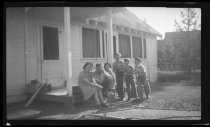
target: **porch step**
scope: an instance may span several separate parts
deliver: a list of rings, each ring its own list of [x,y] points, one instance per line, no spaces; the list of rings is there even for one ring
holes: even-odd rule
[[[62,103],[66,103],[71,102],[72,98],[72,96],[68,96],[67,93],[66,89],[55,89],[57,90],[53,90],[50,92],[45,93],[41,93],[34,99],[40,100],[44,100],[54,102]]]
[[[36,99],[49,101],[63,103],[71,102],[72,98],[72,96],[68,96],[64,95],[66,96],[56,95],[51,94],[43,93],[45,94],[40,95],[40,97]]]

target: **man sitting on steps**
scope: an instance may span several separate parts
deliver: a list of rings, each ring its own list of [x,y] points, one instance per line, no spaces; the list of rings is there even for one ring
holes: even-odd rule
[[[111,87],[113,77],[107,72],[105,71],[101,64],[96,64],[96,71],[94,72],[94,76],[96,80],[97,83],[103,87],[102,89],[102,93],[105,101],[105,103],[108,97],[108,93],[110,89],[110,85]]]

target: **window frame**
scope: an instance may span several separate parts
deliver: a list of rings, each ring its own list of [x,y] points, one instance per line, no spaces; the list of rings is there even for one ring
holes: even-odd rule
[[[106,59],[107,57],[107,41],[106,34],[108,31],[104,28],[102,28],[98,26],[91,26],[87,24],[80,24],[79,26],[81,31],[80,32],[81,38],[80,42],[81,46],[81,52],[80,50],[81,56],[81,60],[93,60],[93,59],[97,60],[102,59]],[[96,58],[98,57],[90,58],[84,58],[83,56],[83,52],[82,35],[82,28],[92,29],[99,30],[99,34],[100,38],[99,36],[100,44],[100,57]],[[147,48],[147,40],[146,36],[142,35],[138,35],[134,33],[128,33],[121,31],[113,31],[113,36],[116,36],[116,52],[119,52],[120,49],[118,48],[120,47],[119,36],[120,34],[124,35],[129,36],[130,46],[130,57],[128,58],[134,58],[133,55],[133,46],[132,48],[133,44],[133,37],[137,37],[142,39],[142,58],[140,59],[147,59],[147,49],[145,49],[144,48],[144,38],[146,41],[146,48]],[[105,45],[104,49],[105,57],[103,57],[103,50],[102,35],[102,31],[104,31],[104,39]],[[146,51],[146,57],[144,57],[145,55],[144,51],[145,53]]]
[[[50,61],[55,62],[60,62],[60,61],[62,58],[62,51],[61,53],[62,49],[61,48],[63,44],[62,45],[62,40],[60,32],[61,33],[62,33],[61,24],[49,21],[43,20],[38,19],[36,23],[38,24],[37,31],[39,31],[39,34],[37,34],[37,40],[41,40],[39,41],[41,42],[36,45],[41,48],[38,48],[38,56],[39,56],[41,60],[47,62],[45,61],[52,62]],[[56,28],[58,28],[58,33],[59,31],[58,38],[59,54],[59,59],[57,60],[44,60],[43,47],[43,26],[51,27]]]
[[[120,49],[119,50],[120,45],[119,38],[119,34],[126,35],[130,37],[130,46],[133,46],[133,37],[137,37],[142,39],[142,58],[140,59],[147,59],[147,37],[142,35],[138,36],[140,35],[135,34],[131,34],[119,31],[117,33],[117,41],[118,39],[117,44],[117,49],[118,53]],[[128,57],[132,59],[136,57],[133,56],[133,49],[134,48],[130,47],[131,51],[130,54],[131,52],[131,57]],[[144,49],[144,39],[146,40],[145,44],[146,42],[146,49]],[[145,51],[146,53],[146,57],[144,57],[145,55]]]
[[[60,60],[61,59],[60,56],[60,52],[59,39],[59,27],[54,27],[50,26],[42,25],[42,49],[43,53],[42,51],[43,60],[54,60],[52,61],[56,60]],[[44,28],[45,28],[49,27],[47,28],[57,29],[57,33],[58,31],[57,36],[57,40],[58,38],[57,42],[56,47],[57,45],[56,49],[57,47],[58,58],[54,59],[50,58],[51,59],[45,59],[45,54],[46,56],[44,49],[44,44],[45,46],[44,41]],[[49,55],[48,57],[50,57]]]
[[[127,58],[132,58],[132,54],[131,41],[131,37],[129,33],[125,34],[127,33],[122,32],[118,32],[118,51],[120,52],[120,41],[119,40],[120,40],[119,36],[120,34],[123,35],[130,37],[129,38],[130,52],[130,57],[124,57]],[[124,58],[123,56],[122,58]]]
[[[80,26],[80,36],[81,36],[80,40],[81,48],[80,50],[81,58],[79,59],[84,60],[94,60],[92,59],[96,60],[100,59],[105,59],[107,57],[106,52],[106,45],[105,46],[104,48],[105,52],[105,57],[103,58],[103,52],[102,37],[102,32],[103,30],[105,35],[105,31],[107,34],[107,30],[104,29],[96,26],[92,26],[84,24]],[[86,58],[84,58],[83,53],[83,44],[82,40],[83,42],[82,35],[82,30],[83,28],[90,29],[98,30],[99,32],[100,50],[99,48],[100,56],[98,57],[94,57],[90,58],[92,57]],[[106,41],[105,43],[106,44]]]
[[[135,36],[135,35],[132,35],[132,43],[133,43],[133,37],[140,38],[141,39],[141,45],[142,47],[141,47],[142,49],[141,50],[142,57],[140,57],[142,59],[144,58],[144,54],[143,54],[144,51],[143,50],[144,47],[143,47],[143,39],[142,38],[145,38],[141,36]],[[132,58],[136,58],[134,57],[134,53]],[[132,50],[134,50],[132,49]],[[133,46],[133,45],[132,45]],[[133,52],[133,51],[132,51]]]
[[[144,51],[143,52],[143,57],[141,58],[147,59],[147,41],[146,37],[143,37],[142,40],[143,46],[142,46]],[[144,42],[144,40],[145,40],[145,41]]]

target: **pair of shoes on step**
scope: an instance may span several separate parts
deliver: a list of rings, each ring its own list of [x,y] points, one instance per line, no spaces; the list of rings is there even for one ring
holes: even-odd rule
[[[106,103],[108,99],[108,97],[104,97],[104,102]]]
[[[121,98],[120,97],[120,101],[125,101],[125,97]]]
[[[152,96],[149,95],[147,95],[146,98],[148,99]]]

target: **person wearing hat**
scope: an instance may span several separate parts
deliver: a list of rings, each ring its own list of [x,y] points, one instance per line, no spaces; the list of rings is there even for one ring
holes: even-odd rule
[[[135,58],[135,71],[136,79],[137,91],[138,95],[140,98],[140,100],[143,100],[143,91],[145,91],[147,99],[149,99],[151,91],[149,83],[147,79],[146,70],[144,66],[144,65],[141,64],[141,59],[139,58]]]
[[[117,90],[118,95],[121,101],[125,100],[124,99],[124,89],[123,85],[124,71],[124,65],[123,61],[120,60],[121,54],[119,53],[117,53],[115,57],[116,60],[115,61],[113,64],[113,70],[116,76]]]
[[[126,89],[128,97],[127,101],[128,101],[132,98],[136,98],[137,99],[136,87],[134,81],[134,75],[133,77],[134,71],[134,67],[129,64],[129,59],[127,58],[125,59],[124,60],[124,67],[125,77]]]

